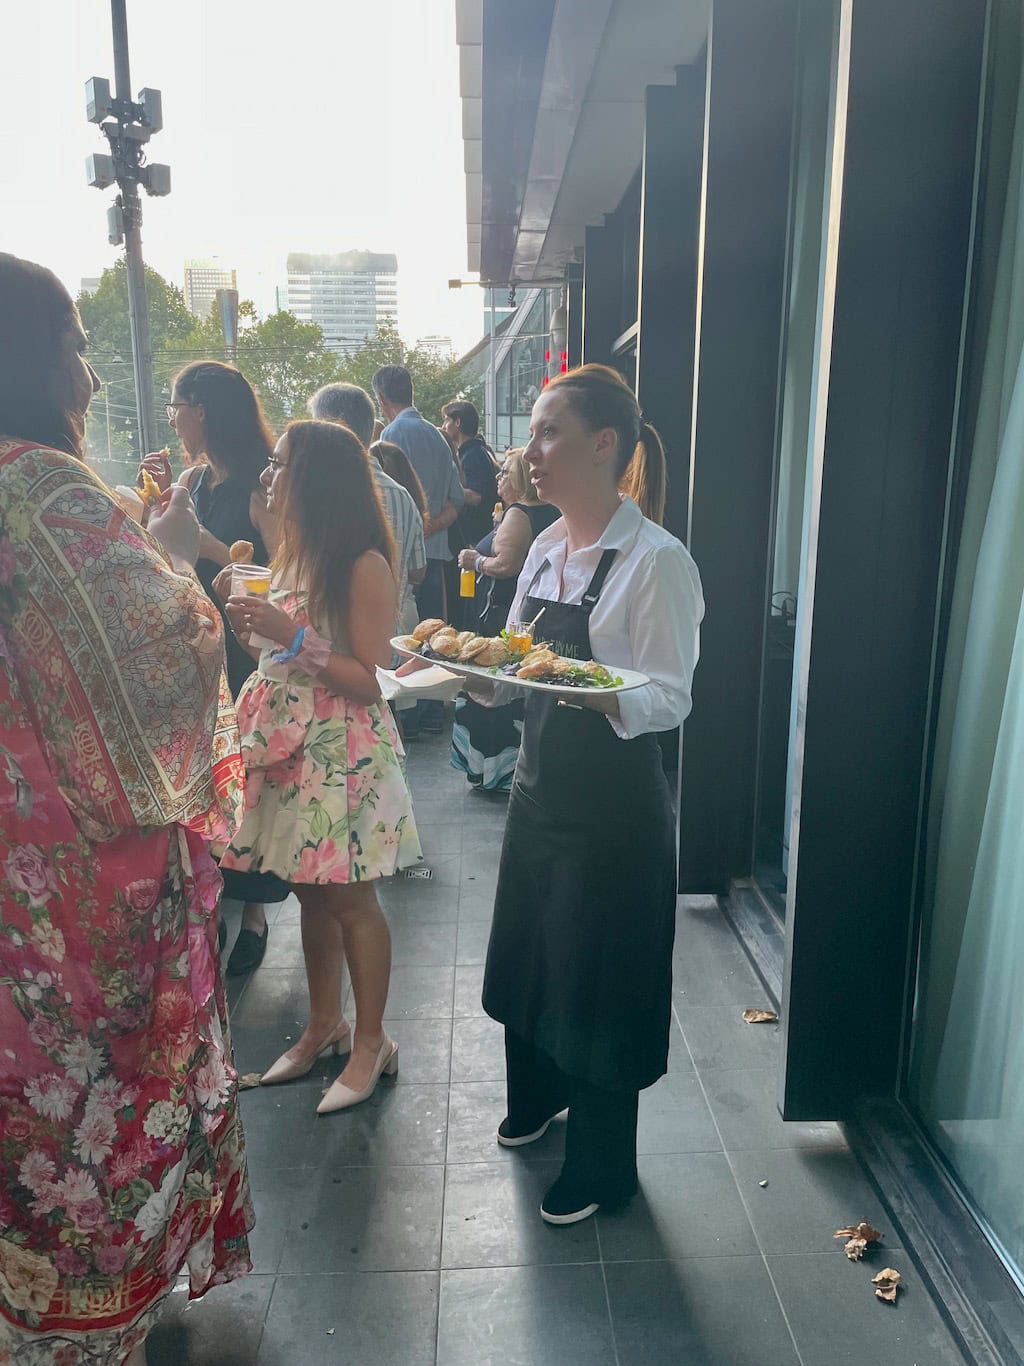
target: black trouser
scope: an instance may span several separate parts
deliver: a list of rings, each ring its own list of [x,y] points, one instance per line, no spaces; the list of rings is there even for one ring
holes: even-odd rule
[[[636,1151],[638,1092],[605,1090],[563,1073],[551,1058],[506,1028],[505,1037],[508,1114],[513,1133],[530,1133],[553,1115],[568,1107],[563,1177],[580,1187],[581,1194],[598,1202],[609,1203],[632,1196],[637,1187]]]
[[[438,559],[427,559],[425,577],[413,590],[421,622],[431,617],[446,620],[446,601],[444,575],[445,561]]]

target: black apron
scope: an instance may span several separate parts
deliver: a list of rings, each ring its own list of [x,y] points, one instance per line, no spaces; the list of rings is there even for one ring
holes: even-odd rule
[[[638,1090],[650,1085],[666,1072],[671,1008],[671,961],[675,922],[676,883],[674,822],[656,734],[621,740],[602,713],[558,705],[556,700],[531,690],[527,695],[522,745],[510,801],[483,990],[485,1012],[553,1059],[563,1072],[609,1090]],[[528,593],[521,615],[529,621],[544,607],[543,636],[559,654],[591,659],[589,620],[617,551],[606,549],[580,605],[543,600]]]

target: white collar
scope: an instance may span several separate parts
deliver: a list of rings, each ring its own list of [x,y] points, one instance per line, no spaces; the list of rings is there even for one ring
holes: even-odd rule
[[[594,545],[581,548],[578,554],[596,550],[613,549],[627,551],[633,547],[640,532],[644,519],[636,502],[628,496],[623,498],[598,541]],[[566,555],[567,545],[567,532],[564,519],[560,518],[536,538],[535,546],[553,564],[552,553],[560,559]]]

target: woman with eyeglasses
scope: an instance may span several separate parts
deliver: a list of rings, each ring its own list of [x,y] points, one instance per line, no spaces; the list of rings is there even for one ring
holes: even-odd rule
[[[477,599],[481,604],[478,621],[469,623],[483,635],[497,634],[506,624],[518,577],[535,538],[561,515],[555,507],[541,503],[531,483],[522,449],[508,449],[498,472],[497,487],[502,506],[494,509],[494,528],[475,548],[461,551],[458,567],[477,571]],[[466,773],[472,788],[485,792],[510,793],[522,729],[523,705],[520,699],[498,707],[483,707],[464,694],[457,699],[451,751],[451,766]]]
[[[186,366],[174,379],[166,416],[190,459],[199,469],[188,485],[201,528],[200,557],[196,564],[196,575],[223,615],[223,607],[213,589],[213,579],[230,562],[230,546],[241,539],[254,544],[253,562],[267,566],[278,542],[276,520],[269,510],[260,479],[273,454],[273,438],[252,386],[236,367],[219,361],[196,361]],[[243,875],[225,870],[225,897],[243,902],[242,925],[226,966],[229,975],[244,975],[258,968],[266,952],[268,933],[265,905],[283,902],[290,890],[280,879],[264,875]],[[232,696],[236,698],[253,670],[253,660],[237,641],[224,615],[227,671]],[[143,464],[162,482],[160,469],[153,469],[152,457]]]

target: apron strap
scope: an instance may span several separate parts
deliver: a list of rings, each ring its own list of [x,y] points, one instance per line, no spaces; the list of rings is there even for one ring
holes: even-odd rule
[[[618,552],[616,548],[608,548],[603,553],[596,570],[588,587],[580,603],[588,612],[592,610],[599,598],[604,586],[605,581]]]

